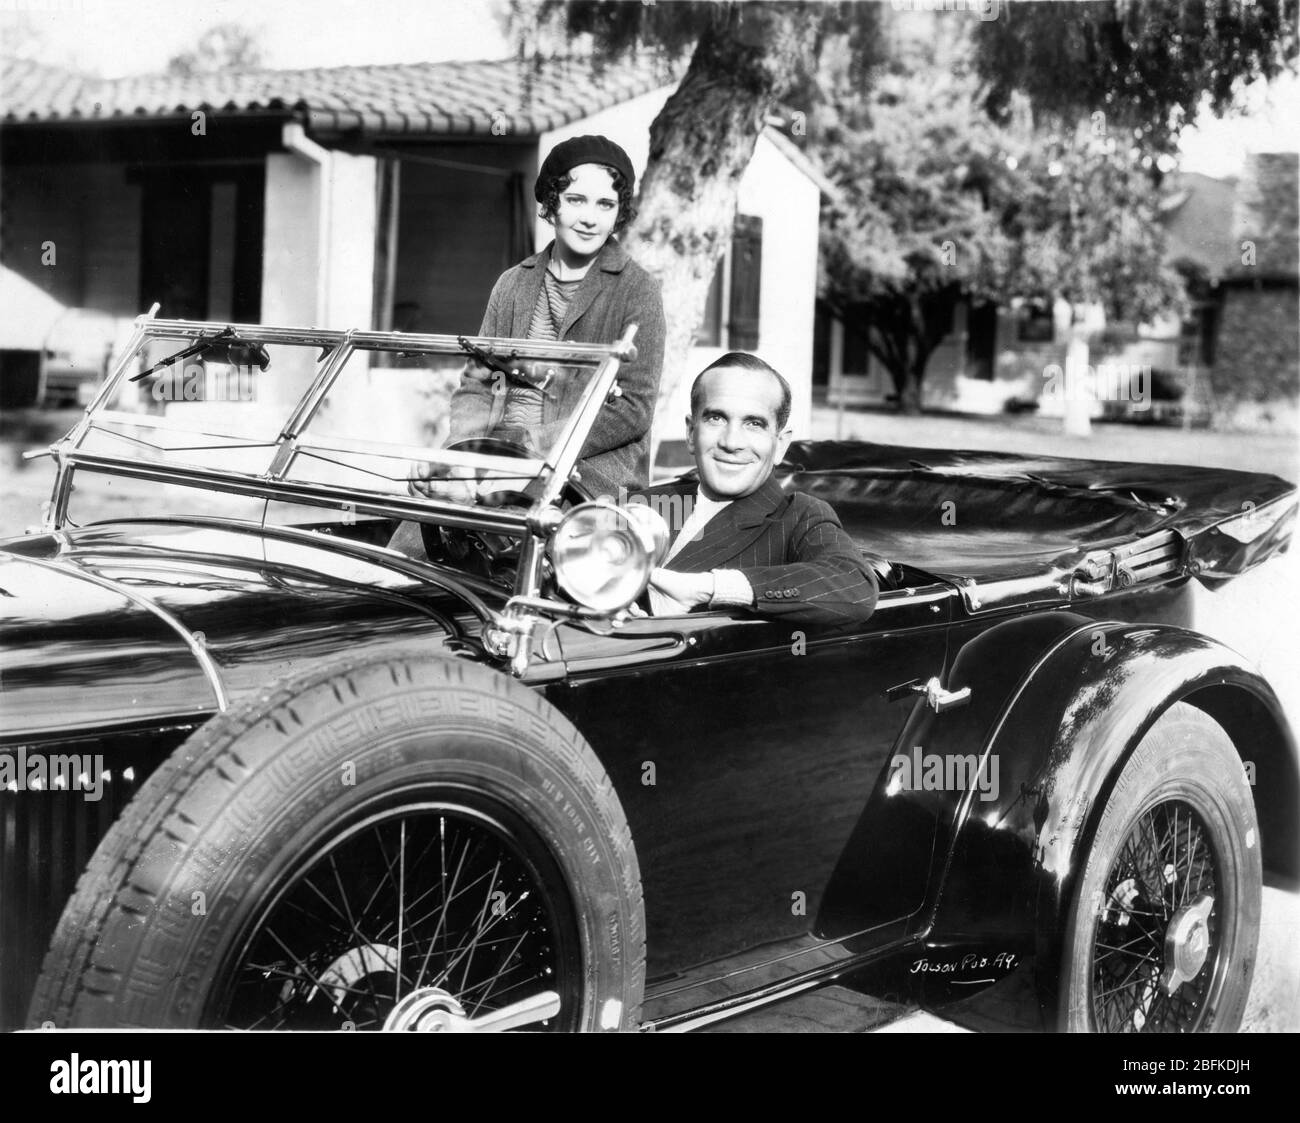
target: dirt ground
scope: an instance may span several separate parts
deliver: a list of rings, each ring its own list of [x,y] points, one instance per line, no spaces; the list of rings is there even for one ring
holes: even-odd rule
[[[815,409],[811,435],[818,439],[856,439],[924,447],[988,449],[1089,458],[1215,466],[1274,474],[1293,481],[1300,477],[1300,442],[1295,437],[1220,433],[1119,425],[1096,425],[1090,439],[1061,435],[1058,422],[1038,417],[974,418],[945,415],[904,418],[892,413]],[[1197,627],[1246,655],[1261,669],[1285,703],[1294,728],[1300,729],[1300,608],[1294,591],[1300,587],[1300,547],[1215,593],[1198,593]],[[1251,1031],[1300,1031],[1300,896],[1266,887],[1259,959],[1244,1028]],[[23,462],[21,451],[49,443],[79,419],[76,410],[50,414],[11,414],[0,419],[0,537],[18,534],[40,523],[42,503],[48,499],[53,470],[50,459]],[[158,492],[151,484],[86,476],[79,481],[78,509],[84,520],[132,511],[160,513]],[[959,1028],[918,1013],[894,1024],[897,1031]],[[792,1011],[789,1030],[816,1029]],[[844,1028],[827,1022],[825,1030]]]

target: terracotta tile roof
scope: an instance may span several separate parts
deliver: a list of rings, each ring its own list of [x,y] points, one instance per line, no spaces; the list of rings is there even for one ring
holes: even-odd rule
[[[677,74],[662,60],[646,57],[599,70],[586,58],[559,58],[542,61],[463,61],[221,73],[182,78],[163,74],[107,80],[79,75],[26,60],[0,59],[0,124],[141,120],[186,116],[198,108],[213,114],[276,115],[299,120],[318,136],[355,130],[382,136],[538,135],[676,81]]]

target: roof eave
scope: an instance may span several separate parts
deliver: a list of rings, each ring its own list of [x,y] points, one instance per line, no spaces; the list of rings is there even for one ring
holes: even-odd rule
[[[294,107],[235,111],[200,105],[167,113],[118,113],[104,116],[71,114],[19,117],[7,116],[0,119],[0,128],[26,127],[111,126],[117,127],[142,126],[174,123],[178,121],[191,121],[195,112],[202,112],[211,117],[218,116],[223,119],[254,122],[302,120],[302,112]]]

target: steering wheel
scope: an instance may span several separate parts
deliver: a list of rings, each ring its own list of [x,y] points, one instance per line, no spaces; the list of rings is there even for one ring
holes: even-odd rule
[[[508,576],[512,579],[519,552],[519,540],[511,536],[488,531],[469,530],[426,523],[421,525],[421,533],[426,553],[432,559],[440,558],[453,564],[464,566],[489,579],[498,580]],[[459,440],[447,445],[444,450],[523,459],[533,458],[534,453],[517,442],[495,437],[478,437]],[[522,489],[505,487],[487,492],[479,491],[478,502],[493,507],[511,506],[530,508],[541,495],[541,480],[531,480]],[[586,490],[569,480],[561,493],[561,510],[588,500]],[[475,469],[475,484],[491,479],[489,469]]]

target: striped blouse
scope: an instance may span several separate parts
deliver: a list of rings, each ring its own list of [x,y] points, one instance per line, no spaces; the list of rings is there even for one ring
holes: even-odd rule
[[[559,339],[559,330],[572,297],[583,278],[561,281],[548,268],[532,314],[527,339],[554,341]],[[501,426],[532,431],[540,427],[543,421],[542,390],[531,386],[511,385],[508,389]]]

